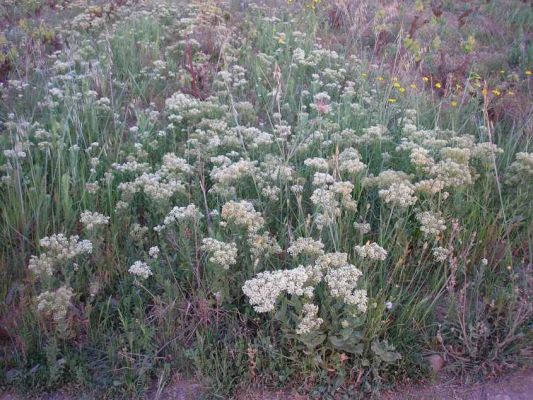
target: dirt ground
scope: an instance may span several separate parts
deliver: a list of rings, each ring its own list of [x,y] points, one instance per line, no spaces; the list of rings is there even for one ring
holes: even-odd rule
[[[454,379],[448,380],[441,378],[439,382],[426,385],[419,385],[396,388],[394,392],[384,394],[382,398],[384,400],[478,400],[533,400],[533,369],[529,369],[486,382],[469,385],[462,385]]]
[[[381,400],[533,400],[533,369],[519,371],[494,380],[470,385],[463,385],[455,379],[447,379],[443,377],[437,382],[399,387],[382,395]],[[160,390],[154,389],[147,394],[145,400],[198,400],[202,397],[203,388],[193,381],[179,380]],[[239,400],[304,400],[308,397],[289,391],[274,391],[257,388],[249,388],[240,392],[234,399]],[[9,392],[0,393],[0,400],[93,400],[99,397],[89,394],[73,393],[69,390],[29,397],[25,397]]]

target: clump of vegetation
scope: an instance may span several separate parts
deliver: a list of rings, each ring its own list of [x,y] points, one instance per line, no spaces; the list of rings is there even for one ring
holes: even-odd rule
[[[41,18],[42,5],[12,10],[29,21],[24,36],[40,46],[38,57],[18,58],[25,46],[7,39],[12,23],[0,38],[4,62],[9,62],[2,88],[1,183],[1,295],[2,384],[33,391],[53,389],[69,383],[95,388],[113,397],[140,397],[153,381],[169,382],[174,372],[197,377],[213,396],[229,397],[242,385],[294,386],[316,398],[364,397],[404,379],[428,376],[427,356],[438,355],[447,370],[473,377],[498,373],[530,362],[532,316],[531,287],[533,153],[531,149],[531,44],[502,63],[478,69],[483,36],[468,19],[494,16],[496,4],[479,4],[460,13],[458,31],[449,26],[458,6],[435,6],[423,1],[393,3],[394,14],[376,4],[295,2],[277,8],[250,4],[243,8],[204,0],[188,4],[155,0],[140,3],[119,1],[87,7],[69,1],[50,6],[55,12]],[[505,27],[526,34],[533,11],[517,1]],[[446,65],[454,50],[465,58],[451,74]],[[507,47],[511,36],[502,34],[500,46]],[[519,99],[520,112],[505,109]]]

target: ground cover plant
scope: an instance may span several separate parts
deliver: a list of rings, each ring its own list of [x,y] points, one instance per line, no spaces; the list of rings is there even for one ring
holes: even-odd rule
[[[531,363],[533,212],[532,87],[531,6],[520,1],[458,2],[228,2],[135,1],[87,2],[37,1],[7,2],[0,9],[1,150],[0,295],[1,384],[29,393],[51,390],[68,384],[112,398],[140,398],[149,387],[167,385],[177,373],[201,381],[206,397],[229,398],[246,386],[293,387],[312,398],[367,398],[396,383],[426,378],[442,369],[473,380],[518,368]]]

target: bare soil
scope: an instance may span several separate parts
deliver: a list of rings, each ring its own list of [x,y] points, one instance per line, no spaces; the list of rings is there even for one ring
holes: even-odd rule
[[[441,376],[437,382],[401,386],[382,394],[381,399],[386,400],[533,400],[533,369],[519,371],[490,381],[464,385],[456,379]],[[204,390],[201,385],[193,381],[179,379],[159,390],[155,388],[146,395],[145,400],[197,400],[201,398]],[[262,388],[250,387],[240,391],[236,396],[234,400],[304,400],[308,397],[289,390],[270,390]],[[74,392],[70,389],[31,397],[18,395],[10,391],[0,393],[0,400],[90,400],[100,398],[91,393],[82,394]]]
[[[396,388],[393,392],[385,393],[382,398],[384,400],[493,400],[533,400],[533,369],[519,371],[493,380],[467,385],[462,384],[456,379],[447,379],[444,377],[440,377],[438,382],[427,384],[405,386]]]

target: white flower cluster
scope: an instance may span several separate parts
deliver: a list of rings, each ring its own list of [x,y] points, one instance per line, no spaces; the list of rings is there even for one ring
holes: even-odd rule
[[[88,193],[93,194],[97,194],[100,188],[98,182],[87,182],[85,185],[85,189]]]
[[[192,167],[188,164],[186,160],[177,156],[173,153],[168,153],[163,156],[163,163],[160,170],[162,171],[165,176],[171,175],[180,176],[179,174],[190,174],[192,171]]]
[[[315,205],[322,209],[330,211],[334,215],[340,214],[340,209],[338,209],[338,203],[335,198],[335,193],[327,189],[318,188],[313,191],[313,193],[310,198],[311,202]]]
[[[471,151],[469,148],[451,147],[445,147],[440,149],[440,153],[441,157],[445,160],[451,160],[461,164],[468,165],[469,161],[470,161]]]
[[[222,219],[237,226],[247,229],[251,232],[255,232],[261,228],[264,224],[264,220],[260,212],[255,211],[253,204],[244,200],[238,201],[240,202],[230,201],[223,205],[221,215]]]
[[[166,108],[172,113],[174,118],[172,120],[180,122],[183,116],[194,116],[200,114],[200,101],[189,95],[178,92],[173,94],[170,98],[166,99],[165,104]]]
[[[16,149],[12,149],[4,150],[3,153],[6,158],[18,159],[22,159],[26,158],[26,152],[22,150],[18,149],[14,148]]]
[[[467,165],[455,161],[451,159],[447,159],[441,161],[432,167],[430,171],[432,174],[436,175],[436,179],[443,182],[444,187],[454,188],[467,186],[474,182],[470,169]]]
[[[353,246],[358,255],[363,258],[367,258],[373,260],[380,260],[382,261],[386,259],[388,253],[385,249],[374,242],[368,242],[362,246]]]
[[[368,144],[378,143],[385,140],[389,140],[388,129],[383,125],[378,124],[378,125],[363,129],[363,135],[359,136],[358,141],[359,143]]]
[[[269,145],[273,143],[273,135],[269,133],[260,130],[254,127],[244,127],[241,126],[233,128],[237,136],[241,136],[249,148],[255,149],[261,146],[265,146]]]
[[[288,164],[278,157],[274,157],[270,155],[265,156],[265,161],[261,164],[262,174],[265,178],[269,179],[273,182],[277,183],[286,182],[291,182],[294,178],[295,172],[294,167]]]
[[[134,264],[129,267],[128,272],[136,277],[143,279],[143,280],[148,278],[153,275],[153,274],[148,264],[139,260],[134,262]]]
[[[219,107],[219,105],[214,103],[212,97],[205,100],[199,100],[194,97],[187,94],[183,94],[182,92],[177,92],[165,101],[165,106],[169,113],[168,119],[174,124],[182,123],[184,121],[199,121],[207,113],[211,112]]]
[[[500,148],[496,145],[492,143],[488,142],[481,142],[476,144],[474,148],[472,148],[472,157],[477,158],[486,163],[491,163],[494,157],[498,154],[503,154],[504,150]]]
[[[327,160],[323,158],[319,157],[315,157],[313,158],[308,158],[304,161],[304,165],[310,168],[316,169],[318,171],[326,171],[329,169],[329,165]]]
[[[279,196],[281,192],[281,188],[274,186],[266,186],[261,189],[261,194],[271,201],[275,201],[274,202],[279,200]]]
[[[39,276],[53,275],[55,268],[60,264],[73,259],[83,254],[91,254],[93,249],[92,243],[88,240],[79,240],[79,236],[71,236],[67,238],[64,234],[56,234],[49,237],[45,237],[40,240],[40,244],[46,251],[38,257],[34,255],[31,256],[28,267],[33,273]]]
[[[46,291],[37,296],[36,300],[37,302],[37,308],[38,312],[47,317],[51,317],[56,323],[61,323],[65,321],[69,310],[70,302],[74,294],[71,288],[67,286],[62,286],[54,291]]]
[[[485,168],[490,167],[495,156],[503,152],[500,148],[489,142],[475,143],[475,137],[471,135],[459,134],[453,131],[436,128],[429,130],[417,129],[414,119],[410,117],[401,122],[407,122],[404,126],[403,132],[405,136],[401,138],[401,143],[396,147],[396,151],[409,150],[411,163],[418,167],[418,171],[426,174],[423,180],[415,183],[415,188],[419,192],[431,195],[438,193],[445,188],[450,189],[462,188],[473,183],[478,175],[470,164],[472,158],[478,159]]]
[[[448,257],[450,253],[450,252],[447,248],[441,247],[437,247],[433,249],[433,255],[436,261],[441,262],[445,261]]]
[[[324,245],[321,241],[310,238],[299,238],[293,242],[287,250],[294,258],[302,254],[309,257],[316,257],[320,256],[324,254]]]
[[[366,312],[367,306],[367,295],[365,290],[356,289],[358,281],[362,273],[362,272],[353,265],[348,264],[336,269],[330,269],[326,274],[324,279],[327,283],[332,296],[343,300],[347,304],[356,306],[358,310],[362,313]]]
[[[300,48],[297,48],[293,50],[292,59],[293,63],[298,64],[302,64],[305,60],[306,55],[304,50]]]
[[[366,165],[360,161],[360,154],[355,148],[350,147],[343,150],[339,155],[338,163],[338,167],[340,172],[344,172],[350,174],[356,174],[366,168]]]
[[[245,282],[243,290],[256,312],[268,312],[274,310],[277,298],[283,293],[300,296],[304,295],[308,298],[313,298],[315,286],[325,280],[333,297],[341,299],[345,304],[354,306],[360,312],[365,312],[367,305],[367,296],[365,290],[357,289],[357,285],[362,272],[354,266],[348,263],[346,253],[328,253],[319,257],[314,265],[304,266],[289,270],[279,270],[259,273],[256,277]]]
[[[338,268],[344,265],[348,264],[348,253],[334,252],[336,253],[327,253],[321,256],[317,259],[315,263],[321,271],[328,271],[329,269]]]
[[[71,259],[82,254],[90,254],[92,251],[92,243],[88,240],[79,240],[79,236],[75,235],[67,238],[64,234],[55,234],[51,236],[42,238],[40,241],[40,246],[47,249],[48,254],[52,255],[56,258],[61,260],[64,259]]]
[[[353,225],[354,229],[355,229],[360,232],[359,233],[363,235],[371,231],[371,225],[368,223],[364,222],[360,223],[358,222],[354,222]]]
[[[319,307],[311,303],[307,303],[303,305],[302,310],[304,315],[297,327],[296,332],[298,335],[302,335],[307,334],[320,327],[323,322],[323,319],[318,317]]]
[[[273,254],[279,254],[282,250],[274,237],[267,232],[264,232],[260,234],[253,232],[249,232],[247,242],[250,247],[250,251],[254,258],[258,259],[262,256]]]
[[[415,147],[411,150],[410,159],[411,163],[416,166],[422,167],[426,167],[430,166],[434,164],[433,158],[429,155],[429,151],[422,147]]]
[[[430,178],[419,181],[415,183],[415,190],[420,193],[428,195],[434,195],[440,192],[444,189],[444,182],[438,179]]]
[[[414,194],[415,192],[414,187],[411,183],[407,181],[397,182],[392,183],[388,189],[383,189],[379,190],[379,196],[385,203],[402,208],[408,207],[416,202],[418,198]]]
[[[80,214],[80,222],[84,225],[87,230],[92,230],[99,226],[107,225],[110,217],[104,215],[97,212],[85,211]]]
[[[164,230],[168,226],[174,223],[180,224],[186,221],[191,221],[195,223],[203,217],[203,215],[198,209],[195,204],[190,204],[186,206],[177,206],[172,209],[167,215],[164,219],[163,224],[155,227],[154,230],[158,232]]]
[[[210,173],[211,178],[219,185],[229,185],[234,183],[246,176],[254,176],[257,170],[256,166],[257,162],[255,161],[241,160],[231,164],[213,168]]]
[[[144,173],[150,171],[150,167],[148,163],[140,163],[136,160],[133,159],[126,162],[122,164],[114,163],[112,165],[113,168],[120,172],[140,173]]]
[[[421,224],[421,231],[428,235],[437,236],[442,232],[446,230],[446,221],[442,218],[442,214],[438,212],[437,213],[428,211],[416,214],[416,217]]]
[[[113,164],[114,169],[120,172],[141,173],[141,175],[136,177],[131,181],[124,181],[119,184],[118,188],[121,192],[122,200],[127,202],[131,201],[136,193],[143,192],[149,199],[157,201],[168,201],[174,194],[184,191],[186,186],[183,182],[192,171],[192,167],[187,163],[185,159],[178,157],[173,153],[168,153],[163,156],[162,165],[157,171],[153,172],[148,164],[144,163],[140,163],[131,156],[125,164]],[[141,150],[143,148],[139,143]]]
[[[315,216],[315,222],[319,230],[323,229],[323,227],[333,224],[336,218],[341,215],[341,210],[338,202],[335,197],[335,192],[322,188],[316,188],[314,191],[310,199],[317,208],[317,212]]]
[[[507,183],[512,184],[519,184],[523,182],[527,185],[531,185],[533,181],[533,153],[521,152],[516,154],[516,159],[509,167],[507,173]]]
[[[161,171],[157,171],[156,173],[144,173],[140,176],[129,182],[121,182],[118,186],[119,191],[121,191],[123,200],[130,201],[136,193],[142,192],[149,198],[156,201],[167,201],[175,194],[185,190],[185,185],[178,179],[171,175],[165,174]]]
[[[357,202],[352,199],[352,193],[354,186],[350,181],[336,181],[331,175],[323,173],[315,172],[313,185],[320,186],[314,190],[310,198],[311,202],[316,206],[315,222],[320,230],[325,226],[335,223],[335,219],[341,215],[341,206],[348,211],[357,211]]]
[[[133,241],[137,244],[141,245],[142,244],[147,240],[146,236],[148,233],[149,229],[147,226],[143,226],[138,223],[134,223],[131,227],[129,233],[129,235]]]
[[[44,276],[48,275],[49,276],[53,275],[56,264],[54,258],[45,253],[38,256],[32,255],[29,260],[28,269],[38,276]]]
[[[203,238],[201,249],[209,253],[209,262],[219,266],[226,270],[232,265],[236,264],[237,251],[237,247],[235,243],[227,243],[211,238]]]
[[[352,192],[354,188],[354,186],[351,182],[345,181],[337,181],[339,182],[335,182],[330,186],[330,190],[334,192],[335,194],[340,195],[342,200],[343,204],[350,200],[352,200],[351,197]]]
[[[274,310],[277,298],[284,292],[293,295],[312,297],[314,288],[311,285],[315,276],[314,266],[300,266],[291,270],[285,270],[269,271],[260,273],[254,278],[245,282],[242,289],[244,294],[248,297],[251,304],[256,312],[261,313],[268,312]]]
[[[151,258],[156,259],[158,258],[160,254],[160,250],[158,246],[152,246],[154,247],[150,247],[149,251],[149,255]]]
[[[370,176],[363,179],[363,185],[368,186],[376,186],[381,189],[386,189],[390,187],[393,183],[409,182],[409,175],[402,171],[390,170],[390,169],[381,172],[377,177],[373,176]]]
[[[331,100],[330,96],[325,92],[321,92],[314,95],[314,102],[315,103],[311,104],[311,108],[315,110],[320,114],[327,114],[331,112],[332,111]]]

